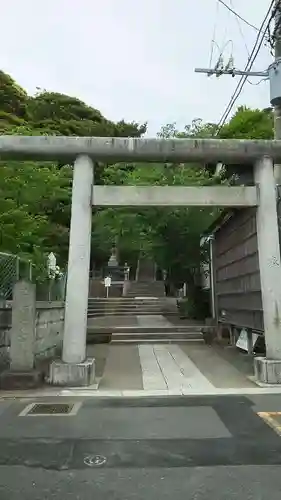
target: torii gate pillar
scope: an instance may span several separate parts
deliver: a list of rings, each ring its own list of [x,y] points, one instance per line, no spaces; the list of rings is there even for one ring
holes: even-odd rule
[[[74,164],[72,195],[69,252],[65,312],[63,346],[62,361],[56,361],[52,363],[50,371],[50,382],[55,385],[72,386],[86,386],[94,382],[95,370],[95,364],[94,359],[86,359],[87,316],[89,283],[91,241],[92,211],[93,171],[93,161],[87,156],[78,156]]]
[[[281,384],[281,272],[280,249],[277,206],[277,202],[276,183],[274,175],[274,167],[272,159],[268,157],[263,157],[255,164],[255,180],[258,190],[258,202],[256,217],[259,262],[264,324],[264,330],[266,349],[266,358],[258,357],[254,359],[256,379],[260,382],[274,384]]]

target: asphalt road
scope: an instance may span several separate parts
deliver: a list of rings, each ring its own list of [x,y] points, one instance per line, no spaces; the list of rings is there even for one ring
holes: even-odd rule
[[[92,398],[80,400],[56,399],[56,403],[80,403],[73,409],[74,415],[46,416],[18,416],[33,401],[0,401],[0,500],[6,500],[100,500],[142,500],[168,499],[179,500],[230,500],[234,499],[279,500],[281,488],[281,437],[257,412],[281,412],[281,395],[257,396],[250,397],[236,396],[177,397],[138,399],[108,399]]]

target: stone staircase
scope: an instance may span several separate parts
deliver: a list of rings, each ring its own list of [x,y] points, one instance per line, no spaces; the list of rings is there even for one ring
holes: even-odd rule
[[[202,330],[203,326],[197,325],[190,325],[150,326],[132,325],[128,326],[124,325],[122,326],[116,325],[106,326],[96,325],[90,321],[88,325],[87,338],[88,344],[100,342],[105,339],[113,344],[147,344],[151,343],[155,344],[162,343],[184,343],[189,342],[202,343],[203,339]]]
[[[156,298],[148,296],[144,298],[135,298],[131,296],[125,296],[127,297],[109,298],[89,298],[88,303],[88,318],[91,318],[103,316],[124,316],[147,315],[149,316],[154,315],[177,315],[178,313],[176,299],[172,298],[160,297]]]
[[[167,344],[176,343],[187,343],[185,342],[199,343],[203,342],[203,337],[201,331],[201,327],[197,326],[167,327],[163,327],[159,328],[155,327],[151,328],[137,326],[139,327],[123,329],[120,331],[116,330],[112,333],[111,342],[113,344],[147,344],[151,343],[156,344],[163,343]]]
[[[136,277],[137,281],[140,281],[153,282],[155,278],[155,272],[156,270],[154,261],[150,258],[146,257],[140,257],[138,261],[138,264],[136,273]]]
[[[151,282],[143,281],[130,281],[127,288],[126,293],[126,297],[131,297],[135,298],[136,297],[140,298],[145,297],[165,297],[165,292],[164,283],[161,281],[149,281]]]
[[[183,325],[173,324],[172,316],[178,316],[177,298],[166,297],[164,283],[155,279],[155,268],[154,263],[146,259],[140,259],[137,274],[137,280],[126,282],[125,295],[121,297],[97,298],[89,298],[88,305],[88,324],[87,339],[88,343],[110,342],[114,344],[182,343],[191,342],[203,342],[203,337],[201,331],[202,327],[197,325]],[[167,317],[172,318],[167,322]]]

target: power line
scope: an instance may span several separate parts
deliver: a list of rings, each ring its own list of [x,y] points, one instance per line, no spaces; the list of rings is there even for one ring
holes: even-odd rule
[[[243,31],[241,24],[239,21],[239,17],[237,16],[236,15],[235,19],[237,23],[238,27],[239,30],[245,46],[248,57],[250,54],[250,52],[248,47],[247,44]],[[231,0],[230,0],[231,6],[234,7],[233,5],[233,1]]]
[[[264,26],[271,11],[273,7],[275,0],[272,0],[271,4],[263,21],[260,29],[257,36],[254,46],[245,66],[245,71],[250,71],[258,54],[264,39],[265,33],[263,33],[262,38],[259,40],[261,34]],[[243,88],[247,80],[247,75],[241,77],[235,90],[231,97],[230,101],[218,124],[218,128],[216,134],[217,135],[223,126],[229,115],[235,103],[241,94]],[[271,20],[274,14],[272,14],[268,22],[267,27],[268,27]]]
[[[262,79],[255,83],[248,80],[248,82],[250,85],[257,86],[259,85],[263,82],[268,80],[268,77],[264,78],[262,78]]]
[[[245,67],[245,71],[250,71],[254,63],[259,52],[265,37],[266,33],[271,21],[274,16],[275,12],[272,12],[270,18],[267,22],[268,17],[274,6],[275,0],[272,0],[269,8],[258,32],[254,46],[249,56]],[[225,110],[218,124],[216,134],[217,135],[222,128],[230,113],[235,103],[239,97],[246,82],[248,77],[246,75],[241,77],[234,92],[231,97],[230,101]],[[263,28],[267,21],[266,29]]]
[[[222,0],[219,0],[217,1],[223,5],[238,18],[250,27],[257,31],[258,33],[259,29],[257,27],[249,22],[244,18],[240,15],[233,9]]]
[[[217,0],[216,5],[215,21],[214,24],[213,35],[211,43],[210,59],[209,63],[209,67],[211,67],[213,58],[214,49],[214,45],[217,45],[215,40],[216,36],[217,21],[219,6],[219,1]]]

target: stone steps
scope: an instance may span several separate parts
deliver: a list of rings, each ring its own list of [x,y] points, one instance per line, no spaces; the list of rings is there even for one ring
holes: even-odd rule
[[[178,313],[177,305],[175,300],[168,298],[149,298],[145,299],[125,297],[117,298],[91,298],[88,302],[88,317],[92,318],[96,316],[103,316],[114,315],[118,316],[137,315],[177,315]]]
[[[132,297],[126,296],[125,296],[123,297],[105,297],[89,298],[88,302],[89,304],[98,303],[111,303],[109,302],[116,303],[120,302],[129,303],[158,303],[175,302],[176,304],[176,300],[164,297],[141,296]]]
[[[88,328],[87,341],[89,343],[95,343],[95,340],[110,336],[110,342],[114,344],[128,344],[151,343],[168,343],[203,342],[203,337],[201,331],[199,330],[192,329],[184,331],[184,329],[175,331],[175,329],[169,328],[162,328],[160,329],[156,328],[134,327],[124,328],[115,328],[114,331],[107,328],[100,328],[96,330],[92,328]]]
[[[156,326],[142,326],[137,324],[133,325],[125,326],[127,325],[117,326],[112,325],[108,326],[96,326],[89,321],[87,329],[89,334],[102,332],[107,333],[117,333],[122,332],[127,334],[132,333],[136,333],[140,332],[143,333],[147,333],[151,332],[156,333],[166,332],[171,333],[175,332],[190,333],[196,333],[201,332],[202,328],[206,328],[206,325],[174,325],[172,324]]]
[[[117,345],[132,344],[184,344],[189,343],[196,344],[200,344],[204,342],[203,338],[194,339],[196,338],[183,337],[185,338],[179,337],[181,338],[174,337],[168,336],[170,337],[162,337],[157,339],[153,338],[139,338],[131,337],[128,339],[113,339],[111,340],[111,344]]]
[[[158,316],[163,314],[166,316],[177,316],[177,312],[166,311],[160,310],[147,310],[149,309],[141,310],[131,310],[133,309],[125,310],[116,309],[112,310],[102,310],[88,311],[88,318],[100,317],[107,316],[132,316],[137,314],[139,316]]]
[[[131,281],[126,292],[126,297],[165,297],[165,290],[163,282],[155,281],[141,282],[143,281]]]
[[[111,339],[111,343],[117,344],[127,343],[165,343],[192,342],[196,341],[202,342],[203,340],[202,334],[199,332],[188,333],[172,332],[153,332],[143,333],[139,332],[134,334],[119,333],[114,333]]]
[[[111,343],[125,344],[134,343],[173,343],[196,342],[203,342],[202,329],[204,325],[174,325],[170,324],[157,326],[142,326],[138,325],[122,326],[113,326],[109,327],[101,326],[94,326],[89,323],[88,325],[87,338],[87,343],[94,343],[99,341],[103,338],[107,338]]]
[[[136,316],[134,315],[143,316],[157,316],[161,315],[170,316],[177,316],[177,313],[169,311],[166,312],[162,310],[144,310],[107,310],[88,311],[88,317],[89,319],[97,317],[110,316],[118,316],[122,317],[127,316]]]
[[[87,328],[88,336],[99,334],[110,334],[114,335],[119,334],[126,335],[153,334],[157,335],[168,334],[180,334],[180,333],[188,335],[189,334],[200,334],[203,327],[203,325],[192,325],[188,326],[184,325],[179,325],[157,326],[152,327],[150,326],[142,326],[138,325],[124,326],[94,326],[89,323]]]

